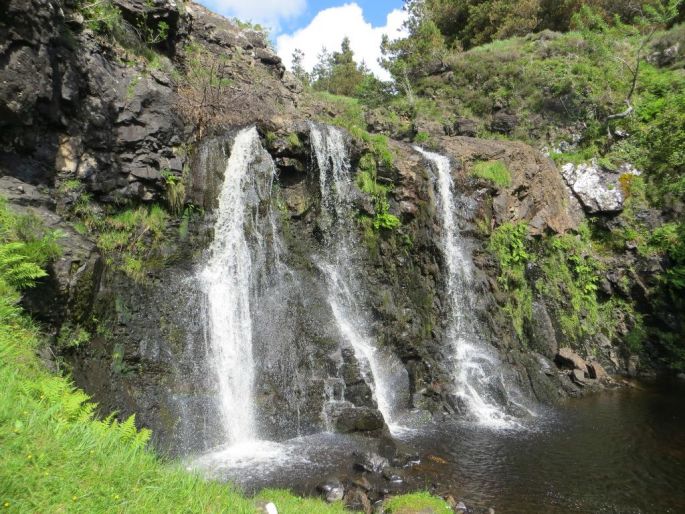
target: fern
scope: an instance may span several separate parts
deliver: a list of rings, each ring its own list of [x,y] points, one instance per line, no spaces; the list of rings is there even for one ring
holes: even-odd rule
[[[25,253],[26,249],[26,243],[22,242],[12,242],[0,245],[0,277],[11,287],[19,289],[29,287],[34,285],[36,280],[48,274],[37,264],[29,260]]]

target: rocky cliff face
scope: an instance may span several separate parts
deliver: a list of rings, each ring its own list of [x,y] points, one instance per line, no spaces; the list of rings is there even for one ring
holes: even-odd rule
[[[95,397],[104,412],[136,413],[139,424],[152,428],[159,447],[181,452],[202,450],[218,442],[197,433],[211,434],[210,393],[199,364],[206,352],[201,315],[202,295],[189,280],[205,257],[218,193],[235,128],[255,124],[278,169],[273,205],[280,212],[287,264],[297,278],[286,290],[264,296],[256,311],[257,397],[263,435],[278,439],[322,429],[322,407],[330,380],[343,381],[358,415],[354,423],[341,429],[378,431],[382,427],[370,413],[377,408],[353,354],[330,329],[331,316],[321,276],[309,258],[322,245],[321,201],[307,120],[317,113],[300,110],[300,88],[258,31],[243,29],[197,5],[160,1],[116,0],[126,24],[116,40],[93,31],[75,3],[41,0],[12,0],[0,7],[0,192],[18,209],[29,209],[65,233],[63,258],[52,266],[50,280],[24,301],[59,341],[74,327],[87,328],[92,340],[83,346],[57,348],[70,364],[75,381]],[[379,345],[398,356],[409,375],[408,405],[437,413],[452,410],[444,344],[445,264],[436,243],[440,229],[435,220],[432,175],[416,151],[407,143],[391,141],[395,164],[377,162],[378,180],[388,187],[388,210],[403,222],[398,230],[373,229],[359,222],[360,239],[365,245],[358,264],[371,313],[371,331]],[[544,402],[555,401],[568,392],[579,392],[551,363],[558,346],[552,321],[543,304],[537,306],[531,347],[517,339],[497,297],[496,273],[474,220],[487,218],[493,227],[509,221],[527,221],[534,235],[576,230],[582,215],[552,162],[525,144],[441,135],[435,145],[452,160],[455,180],[466,204],[460,228],[470,238],[479,272],[477,313],[489,339],[516,372],[520,388]],[[128,206],[167,203],[171,214],[156,240],[146,228],[135,241],[109,248],[101,236],[109,218]],[[494,189],[472,178],[468,166],[478,160],[503,160],[512,174],[510,185]],[[158,263],[137,273],[117,264],[125,248],[142,246],[150,247],[144,258]],[[157,28],[162,20],[169,28],[162,38],[130,44],[130,27]],[[357,187],[355,207],[361,217],[375,215],[371,196]],[[348,140],[353,169],[370,153],[367,143]],[[181,209],[169,197],[178,183]],[[197,92],[209,86],[210,103]],[[84,209],[100,222],[84,221]],[[215,73],[206,83],[203,75]]]

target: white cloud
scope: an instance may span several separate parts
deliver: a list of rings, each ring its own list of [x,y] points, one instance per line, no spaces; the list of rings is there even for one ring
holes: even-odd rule
[[[292,54],[295,49],[301,49],[305,55],[303,63],[305,69],[311,71],[322,48],[325,47],[330,52],[339,50],[344,36],[348,36],[357,62],[363,61],[377,77],[387,80],[390,76],[378,63],[378,59],[381,55],[380,48],[382,35],[387,34],[392,39],[402,36],[401,27],[406,17],[406,13],[399,9],[391,11],[387,16],[386,26],[374,27],[365,20],[361,7],[355,2],[338,7],[330,8],[320,11],[308,26],[293,33],[279,36],[276,43],[278,54],[289,68],[292,63]]]
[[[274,31],[278,31],[280,26],[280,21],[295,18],[304,12],[307,4],[306,0],[201,0],[200,2],[216,12],[228,16],[237,18],[243,21],[249,21],[261,24],[268,27]]]

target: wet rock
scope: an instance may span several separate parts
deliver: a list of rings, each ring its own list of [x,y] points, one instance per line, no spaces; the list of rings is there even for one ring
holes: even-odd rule
[[[394,483],[400,483],[404,482],[404,476],[402,471],[396,468],[385,467],[382,472],[383,477],[388,481]]]
[[[364,475],[357,477],[352,480],[352,485],[353,485],[362,489],[367,492],[371,491],[373,487],[373,486],[368,479],[368,478]]]
[[[583,374],[587,374],[588,370],[585,360],[568,347],[560,348],[555,358],[555,362],[562,368],[574,370],[580,370]]]
[[[637,377],[638,375],[640,364],[640,360],[639,356],[635,355],[631,355],[628,360],[626,367],[627,372],[630,377]]]
[[[596,381],[586,376],[584,372],[579,369],[573,369],[569,374],[572,381],[578,385],[583,386],[588,386],[595,385]]]
[[[337,431],[342,433],[359,432],[370,432],[380,430],[385,426],[382,414],[376,409],[368,407],[344,407],[335,414],[335,421],[334,425]]]
[[[385,436],[380,439],[378,449],[378,454],[388,460],[391,465],[396,468],[400,468],[409,467],[420,463],[420,457],[416,449],[405,443],[388,436]]]
[[[355,459],[353,467],[360,471],[366,471],[372,473],[381,473],[389,464],[388,460],[384,457],[372,452],[368,453],[364,453],[354,452]]]
[[[555,330],[551,318],[545,305],[539,301],[534,301],[532,307],[532,315],[530,320],[527,324],[527,328],[529,344],[532,349],[549,358],[554,358],[558,350],[558,345]]]
[[[345,491],[343,484],[337,479],[331,479],[317,486],[317,490],[319,490],[323,495],[327,502],[331,503],[333,502],[340,501],[343,499]]]
[[[346,507],[352,510],[365,512],[363,514],[370,514],[374,511],[372,505],[367,495],[364,491],[358,488],[353,488],[346,493],[343,500]]]

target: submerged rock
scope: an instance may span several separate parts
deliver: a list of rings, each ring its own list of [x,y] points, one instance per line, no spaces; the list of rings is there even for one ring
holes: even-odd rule
[[[389,466],[389,462],[386,458],[374,453],[359,453],[355,452],[355,457],[354,468],[361,471],[366,471],[372,473],[380,473]]]
[[[374,511],[372,505],[367,495],[362,489],[357,488],[353,488],[346,493],[343,500],[346,507],[352,510],[365,512],[363,514],[370,514]]]

